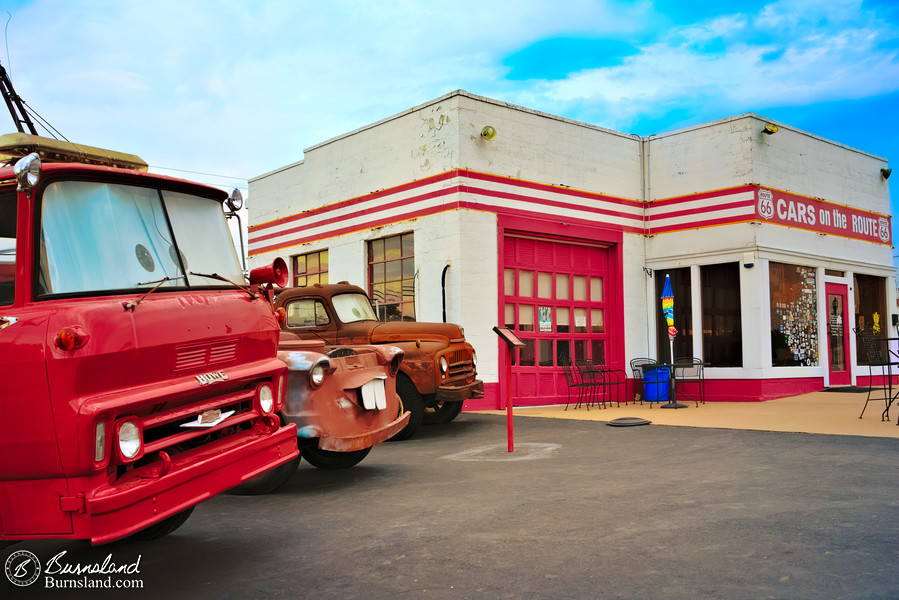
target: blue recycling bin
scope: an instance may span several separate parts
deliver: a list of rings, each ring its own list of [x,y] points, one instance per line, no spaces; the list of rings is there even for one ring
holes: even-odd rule
[[[669,373],[668,368],[662,368],[650,368],[644,369],[644,397],[647,402],[669,402]]]

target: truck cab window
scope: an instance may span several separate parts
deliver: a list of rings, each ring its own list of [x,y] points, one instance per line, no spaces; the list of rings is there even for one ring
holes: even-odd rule
[[[17,197],[15,191],[11,189],[0,193],[0,305],[11,305],[14,301],[16,252]]]
[[[348,293],[336,295],[332,297],[332,303],[337,314],[338,319],[344,323],[350,323],[360,321],[370,320],[374,321],[378,320],[369,300],[364,294]]]
[[[307,327],[324,326],[330,323],[326,308],[321,301],[312,299],[304,299],[289,303],[286,307],[287,317],[286,323],[288,327]]]
[[[243,276],[220,203],[211,199],[171,192],[160,193],[152,188],[80,181],[50,183],[43,195],[41,207],[41,261],[39,277],[43,294],[146,290],[161,285],[166,287],[203,286],[221,287],[227,285],[218,280],[199,276],[191,273],[218,274],[235,282],[243,282]]]

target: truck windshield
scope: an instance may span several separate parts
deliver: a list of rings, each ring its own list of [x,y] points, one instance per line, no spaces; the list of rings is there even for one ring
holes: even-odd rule
[[[12,304],[14,300],[15,271],[16,251],[17,196],[14,190],[0,192],[0,305]]]
[[[341,322],[346,323],[368,320],[378,320],[372,308],[368,297],[363,294],[355,293],[347,293],[333,296],[332,303],[336,313]]]
[[[218,274],[234,282],[243,283],[244,279],[220,203],[212,199],[168,191],[134,186],[78,181],[52,182],[44,192],[41,207],[41,241],[40,284],[43,294],[75,293],[120,290],[147,289],[157,286],[228,286],[223,282],[190,273]]]

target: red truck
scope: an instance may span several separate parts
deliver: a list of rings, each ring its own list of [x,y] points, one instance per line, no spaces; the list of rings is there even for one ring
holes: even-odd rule
[[[415,433],[422,423],[448,423],[460,413],[464,400],[483,396],[483,382],[477,379],[475,350],[466,340],[460,326],[448,323],[406,322],[379,322],[364,289],[346,282],[335,284],[318,284],[307,287],[290,288],[279,292],[275,302],[276,309],[284,308],[286,315],[281,328],[304,339],[318,339],[330,344],[358,344],[391,345],[401,348],[405,356],[399,366],[396,387],[404,410],[411,412],[408,424],[391,439],[404,440]]]
[[[277,356],[279,325],[271,304],[273,282],[283,285],[284,261],[254,271],[247,286],[222,210],[228,194],[212,187],[139,171],[147,165],[134,156],[48,140],[25,133],[0,137],[0,150],[8,156],[33,151],[10,167],[0,168],[0,486],[0,541],[45,538],[87,539],[98,545],[132,535],[148,540],[169,533],[182,524],[198,502],[298,457],[296,425],[281,422],[287,367]]]

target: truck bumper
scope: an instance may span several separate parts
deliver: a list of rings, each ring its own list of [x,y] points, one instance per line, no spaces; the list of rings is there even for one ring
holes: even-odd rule
[[[338,452],[347,452],[361,450],[385,441],[404,428],[410,419],[411,413],[407,411],[398,418],[384,427],[358,435],[341,437],[322,435],[319,439],[319,449]]]
[[[484,392],[484,385],[482,381],[477,380],[472,383],[458,386],[442,386],[438,388],[435,400],[438,402],[448,402],[463,401],[472,398],[479,398],[483,396]]]
[[[196,450],[185,452],[171,459],[171,465],[162,476],[152,465],[139,469],[92,494],[85,500],[83,514],[74,514],[76,537],[89,537],[93,544],[107,543],[127,536],[167,518],[265,471],[295,458],[298,454],[296,425],[287,425],[273,431],[258,427]]]

